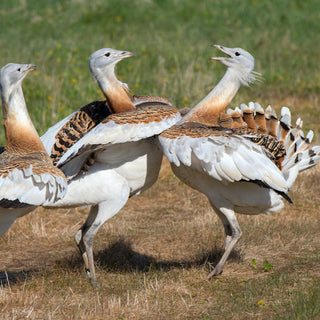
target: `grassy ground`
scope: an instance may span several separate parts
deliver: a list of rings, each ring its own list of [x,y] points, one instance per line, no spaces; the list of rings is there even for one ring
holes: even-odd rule
[[[86,215],[87,209],[59,210],[47,210],[39,209],[15,222],[14,226],[1,238],[0,253],[1,258],[0,273],[2,285],[0,296],[1,319],[61,319],[271,319],[320,319],[319,299],[320,295],[319,235],[320,229],[319,198],[320,187],[317,183],[320,177],[320,170],[314,169],[308,174],[302,175],[291,193],[296,205],[287,205],[280,213],[269,216],[238,216],[243,235],[225,268],[222,275],[209,281],[204,280],[211,266],[215,264],[220,255],[223,242],[223,227],[203,196],[180,183],[170,172],[169,166],[165,161],[158,184],[140,196],[131,199],[122,211],[103,226],[95,239],[95,255],[101,288],[94,291],[86,278],[82,262],[73,242],[73,235]]]
[[[204,280],[211,266],[218,260],[223,240],[223,228],[203,196],[180,183],[173,175],[165,161],[158,183],[139,197],[131,199],[121,212],[105,224],[95,239],[95,255],[101,288],[95,291],[87,281],[80,258],[73,242],[73,235],[86,217],[87,207],[68,210],[37,210],[15,222],[14,226],[0,239],[0,301],[1,319],[214,319],[320,319],[319,220],[320,192],[318,184],[320,171],[316,168],[300,177],[290,194],[296,205],[287,205],[280,213],[269,216],[238,216],[243,235],[222,275],[210,281]],[[225,71],[224,67],[207,60],[218,52],[209,46],[214,43],[246,49],[256,57],[256,70],[264,75],[265,82],[250,88],[242,88],[233,103],[255,100],[265,105],[270,103],[279,111],[281,105],[290,106],[294,115],[304,117],[304,127],[314,129],[319,144],[319,96],[320,3],[316,1],[211,1],[102,1],[39,1],[14,0],[0,2],[0,66],[9,62],[36,63],[39,69],[25,80],[24,89],[27,104],[36,127],[41,134],[51,125],[82,105],[102,96],[92,79],[87,64],[88,55],[103,46],[133,51],[137,57],[122,62],[118,69],[119,75],[135,92],[162,95],[171,99],[176,106],[194,105],[215,85]],[[4,143],[3,129],[0,144]]]
[[[177,106],[194,105],[215,85],[225,71],[225,67],[207,59],[219,53],[209,45],[216,43],[231,47],[241,46],[256,57],[256,70],[264,75],[265,83],[249,88],[242,88],[235,99],[235,104],[249,99],[257,100],[264,104],[271,103],[279,108],[279,103],[289,103],[295,107],[301,107],[296,111],[300,113],[307,107],[311,117],[310,121],[314,127],[316,112],[313,107],[319,103],[320,79],[318,70],[320,42],[320,26],[319,22],[320,3],[314,0],[304,1],[242,1],[226,0],[217,2],[182,0],[168,1],[135,0],[83,1],[12,0],[0,2],[0,66],[10,62],[33,63],[38,65],[38,71],[28,77],[24,84],[24,90],[30,112],[37,128],[41,134],[50,126],[90,100],[100,98],[101,94],[88,69],[88,57],[94,51],[105,46],[134,52],[137,56],[119,64],[118,72],[122,79],[137,93],[159,94],[170,98]]]

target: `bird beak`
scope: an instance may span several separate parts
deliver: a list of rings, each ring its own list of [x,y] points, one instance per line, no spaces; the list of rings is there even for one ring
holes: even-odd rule
[[[33,64],[30,64],[28,68],[28,71],[32,71],[36,70],[37,66]]]
[[[228,56],[228,58],[224,57],[211,57],[210,60],[223,61],[224,61],[229,58],[231,58],[231,54],[230,50],[232,49],[225,47],[215,44],[216,45],[211,45],[214,47],[218,49]]]
[[[21,65],[22,72],[21,73],[21,81],[26,77],[29,72],[34,70],[36,69],[36,65],[32,64],[23,64],[25,65]]]
[[[118,56],[122,59],[132,57],[135,55],[131,52],[127,51],[124,51]]]
[[[25,71],[27,73],[36,69],[36,65],[32,64],[29,64],[25,65],[24,73]]]

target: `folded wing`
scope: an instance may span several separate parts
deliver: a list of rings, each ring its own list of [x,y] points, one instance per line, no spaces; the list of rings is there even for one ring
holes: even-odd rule
[[[68,149],[67,149],[56,165],[61,168],[72,160],[73,172],[67,173],[67,177],[73,174],[79,169],[92,153],[101,150],[108,148],[108,146],[118,144],[129,142],[133,142],[148,138],[159,134],[173,125],[180,120],[181,116],[177,109],[169,106],[144,106],[124,112],[110,115],[102,121],[89,132]]]
[[[288,192],[287,184],[281,172],[272,160],[269,153],[261,146],[251,141],[252,136],[240,135],[231,130],[219,128],[206,128],[188,124],[189,125],[177,125],[165,131],[158,137],[164,153],[170,162],[174,163],[178,167],[181,163],[226,184],[233,182],[242,180],[256,182],[260,183],[280,192]],[[197,129],[200,129],[197,135]]]

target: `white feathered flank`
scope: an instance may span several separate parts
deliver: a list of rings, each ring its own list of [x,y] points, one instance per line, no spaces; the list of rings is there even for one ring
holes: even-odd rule
[[[91,126],[92,120],[88,121],[90,129],[85,132],[81,131],[85,119],[92,109],[80,109],[71,116],[63,120],[48,131],[42,138],[47,150],[56,155],[57,164],[70,180],[67,195],[60,201],[54,204],[55,207],[69,207],[90,205],[91,209],[88,218],[76,234],[75,239],[84,260],[87,272],[93,285],[97,285],[97,278],[95,273],[93,253],[93,238],[103,223],[119,212],[126,203],[129,197],[136,195],[146,190],[154,184],[158,177],[163,155],[156,141],[156,136],[174,124],[181,119],[180,113],[163,98],[146,96],[131,97],[127,87],[115,78],[114,66],[125,54],[113,49],[101,49],[91,55],[90,60],[90,69],[97,80],[106,97],[108,106],[112,105],[113,113],[103,118],[97,116],[98,121]],[[70,136],[70,129],[77,128],[77,135]],[[134,100],[139,107],[134,106]]]
[[[246,131],[219,128],[206,125],[206,121],[201,121],[201,117],[210,120],[213,114],[208,111],[208,118],[204,109],[198,114],[198,118],[193,116],[199,109],[200,103],[184,117],[182,122],[163,132],[159,137],[159,142],[165,155],[171,163],[172,169],[176,176],[183,182],[207,196],[212,207],[222,221],[226,236],[224,246],[224,252],[220,260],[208,277],[222,273],[226,261],[235,245],[241,236],[241,230],[234,212],[245,214],[255,214],[277,212],[283,207],[283,198],[290,200],[286,194],[294,181],[298,172],[308,168],[319,161],[319,147],[311,148],[302,141],[311,139],[312,134],[308,134],[307,139],[302,138],[301,130],[297,130],[292,143],[282,144],[276,137],[267,134],[267,127],[264,112],[260,105],[252,103],[248,106],[242,105],[237,110],[247,116],[253,131]],[[211,101],[213,91],[220,94],[220,101],[230,101],[229,87],[237,88],[236,83],[248,83],[252,79],[248,70],[253,70],[253,57],[251,68],[247,64],[248,59],[241,59],[243,55],[250,57],[249,53],[243,54],[244,50],[232,49],[228,51],[227,65],[228,69],[225,76],[206,98],[201,101]],[[278,137],[283,143],[287,135],[283,132],[289,125],[290,111],[284,109],[277,129]],[[269,129],[275,133],[274,122],[269,122]],[[275,116],[272,111],[267,110],[267,117]],[[290,152],[291,145],[295,145],[294,152]],[[256,119],[250,116],[253,112],[257,115]],[[258,133],[266,130],[266,134]],[[284,167],[280,171],[282,161]],[[289,150],[290,156],[285,155]],[[210,110],[209,103],[206,110]]]
[[[33,125],[28,113],[22,90],[22,82],[28,72],[35,69],[35,66],[30,64],[19,64],[9,63],[0,70],[0,88],[2,100],[3,116],[3,121],[7,143],[0,155],[0,236],[11,226],[15,219],[31,211],[37,206],[50,204],[62,198],[66,194],[67,184],[64,174],[54,166],[46,152],[37,132]]]

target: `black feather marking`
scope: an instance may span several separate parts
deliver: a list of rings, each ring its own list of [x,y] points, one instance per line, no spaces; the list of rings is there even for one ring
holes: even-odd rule
[[[308,152],[309,156],[312,157],[316,155],[317,154],[313,151],[315,150],[309,149]]]
[[[290,126],[289,126],[285,123],[281,121],[280,120],[280,124],[282,128],[288,131],[290,130]]]
[[[54,165],[58,162],[66,151],[66,150],[70,148],[86,134],[96,126],[103,120],[111,114],[108,106],[106,101],[95,101],[83,107],[74,114],[69,120],[57,133],[55,137],[56,141],[52,148],[51,156],[54,160]]]
[[[64,151],[64,148],[60,147],[58,147],[55,143],[53,147],[54,150],[59,152],[59,153]]]
[[[293,202],[288,195],[284,192],[277,190],[273,188],[272,188],[262,181],[260,180],[248,180],[250,181],[244,180],[240,180],[240,182],[251,182],[257,184],[262,187],[264,188],[271,189],[281,196],[291,204],[293,204]]]
[[[295,138],[292,132],[290,132],[290,140],[293,141],[294,141]]]
[[[0,207],[5,208],[11,208],[13,209],[22,208],[30,205],[28,204],[20,202],[18,199],[14,200],[2,199],[0,201]]]

